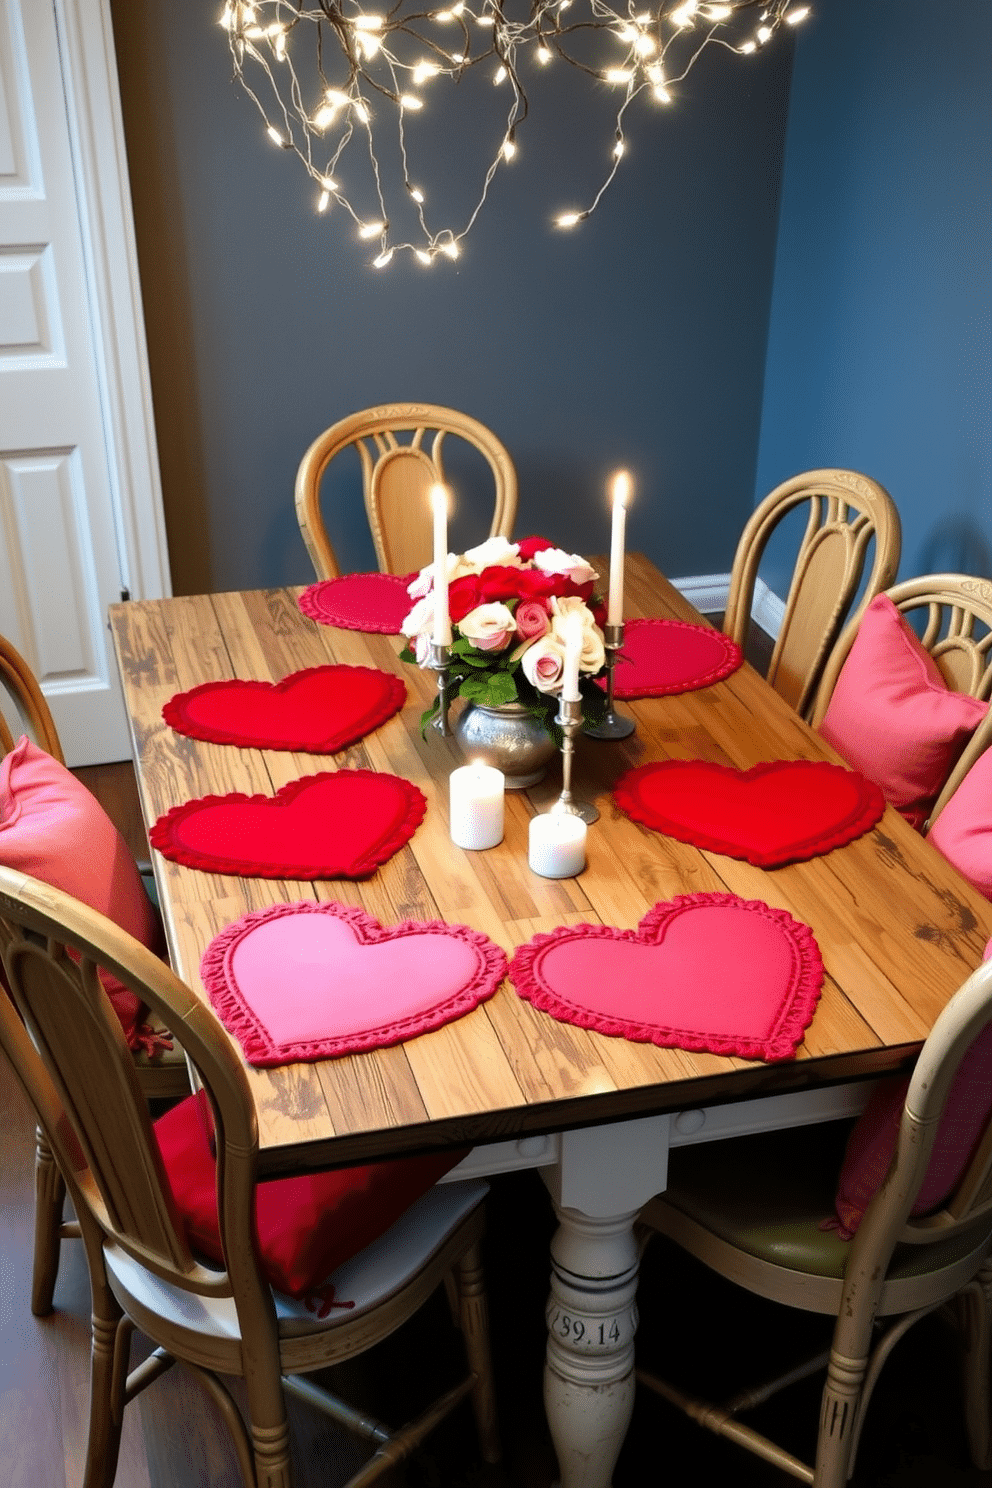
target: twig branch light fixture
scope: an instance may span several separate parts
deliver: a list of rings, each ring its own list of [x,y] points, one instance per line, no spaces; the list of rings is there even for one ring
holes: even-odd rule
[[[471,0],[420,8],[415,0],[398,0],[385,10],[366,9],[366,0],[226,0],[220,22],[228,34],[235,77],[258,107],[271,143],[296,154],[311,180],[317,212],[342,207],[354,221],[359,239],[376,244],[375,267],[384,268],[397,252],[408,251],[427,267],[440,256],[455,260],[483,205],[496,172],[513,160],[529,107],[528,94],[544,69],[562,61],[615,94],[616,108],[607,161],[598,188],[584,206],[561,209],[554,220],[558,228],[571,228],[590,217],[615,177],[625,152],[627,114],[637,99],[665,106],[706,47],[715,43],[745,57],[765,47],[782,27],[798,24],[810,12],[803,0],[665,0],[646,10],[629,0]],[[474,205],[460,228],[432,226],[424,180],[412,166],[416,115],[439,105],[439,89],[478,68],[502,98],[494,147]],[[391,173],[384,166],[392,150],[401,179],[397,184],[419,227],[419,241],[394,241],[389,210]],[[354,204],[362,188],[373,205],[360,211]],[[395,142],[384,150],[383,137],[392,130]],[[361,172],[369,185],[358,187]]]

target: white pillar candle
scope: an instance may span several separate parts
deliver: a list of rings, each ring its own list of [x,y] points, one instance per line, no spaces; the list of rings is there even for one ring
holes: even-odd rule
[[[449,646],[452,640],[448,603],[447,550],[447,522],[448,494],[444,485],[435,485],[431,490],[430,496],[433,515],[433,594],[434,598],[433,639],[436,646]]]
[[[504,796],[505,778],[503,772],[477,761],[453,771],[449,778],[450,835],[453,842],[460,847],[475,850],[490,848],[502,841],[504,833]]]
[[[621,625],[623,616],[625,539],[626,513],[631,491],[630,475],[625,471],[618,471],[612,480],[612,525],[607,623],[611,625]]]
[[[587,830],[586,824],[577,816],[560,812],[553,812],[532,817],[529,827],[529,865],[532,871],[546,878],[564,878],[576,876],[584,869],[586,860],[585,853]]]
[[[565,657],[563,667],[561,697],[563,701],[573,702],[580,701],[581,697],[579,686],[579,668],[582,646],[582,618],[577,612],[567,616],[565,627]]]

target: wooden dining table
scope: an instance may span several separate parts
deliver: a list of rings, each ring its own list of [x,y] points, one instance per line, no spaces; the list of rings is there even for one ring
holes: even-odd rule
[[[598,804],[601,819],[589,828],[587,869],[572,880],[543,879],[528,869],[528,820],[553,802],[562,786],[557,761],[541,785],[507,795],[504,841],[486,852],[457,849],[448,835],[448,776],[462,761],[455,741],[419,724],[434,691],[434,675],[398,660],[402,638],[322,625],[301,614],[296,587],[115,604],[110,615],[133,736],[136,773],[146,823],[193,797],[232,792],[269,796],[299,776],[342,767],[388,772],[415,783],[428,798],[425,819],[407,844],[367,879],[302,882],[204,873],[152,854],[170,953],[177,972],[203,996],[199,961],[212,938],[248,911],[299,900],[334,900],[364,909],[383,924],[438,919],[481,930],[508,953],[538,933],[585,922],[633,929],[654,904],[688,893],[730,893],[783,910],[812,929],[825,965],[822,995],[795,1058],[770,1063],[631,1041],[558,1021],[519,996],[509,981],[468,1015],[399,1045],[319,1062],[246,1069],[257,1110],[262,1174],[281,1175],[448,1147],[474,1148],[452,1176],[540,1168],[560,1222],[552,1245],[545,1402],[564,1488],[608,1488],[633,1405],[638,1256],[634,1227],[639,1208],[664,1186],[672,1146],[852,1114],[862,1107],[873,1077],[909,1066],[940,1009],[978,963],[992,931],[992,906],[892,809],[862,837],[816,858],[772,869],[698,848],[638,824],[616,809],[611,788],[627,769],[650,761],[695,758],[744,769],[767,759],[840,760],[748,664],[708,687],[618,705],[636,721],[635,733],[618,743],[578,739],[573,793]],[[375,667],[403,678],[408,692],[401,712],[334,757],[210,744],[179,735],[163,722],[162,707],[175,693],[224,678],[278,681],[296,670],[332,663]],[[702,620],[645,556],[627,554],[624,616]]]

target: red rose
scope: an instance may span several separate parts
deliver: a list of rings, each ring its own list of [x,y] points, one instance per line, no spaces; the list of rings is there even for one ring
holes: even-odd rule
[[[517,543],[518,553],[522,563],[530,562],[536,553],[556,546],[551,542],[539,536],[531,536]]]
[[[482,602],[479,590],[479,575],[467,575],[453,581],[449,586],[448,596],[449,600],[449,615],[452,623],[457,623]]]

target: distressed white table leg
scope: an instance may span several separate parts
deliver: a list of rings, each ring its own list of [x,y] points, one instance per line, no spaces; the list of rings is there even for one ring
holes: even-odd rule
[[[545,1408],[559,1463],[561,1488],[611,1488],[612,1473],[630,1421],[634,1395],[634,1350],[638,1261],[633,1225],[643,1204],[666,1185],[669,1121],[667,1116],[562,1134],[560,1165],[543,1171],[561,1224],[552,1242],[551,1291],[546,1316],[549,1331],[545,1375]]]

